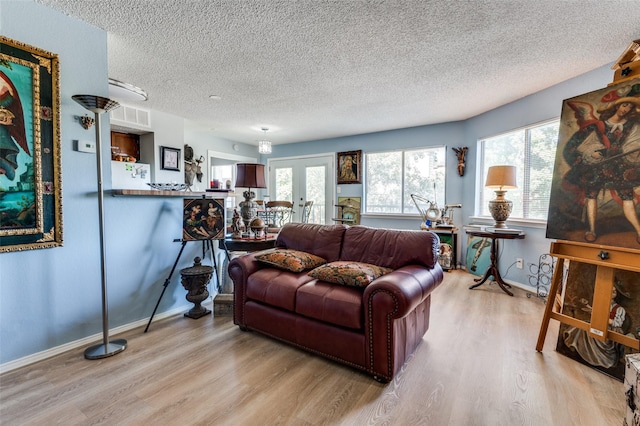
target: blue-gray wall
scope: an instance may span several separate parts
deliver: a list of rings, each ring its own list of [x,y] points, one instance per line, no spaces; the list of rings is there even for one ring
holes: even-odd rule
[[[0,1],[0,27],[3,35],[59,54],[61,67],[61,127],[63,192],[64,246],[60,248],[0,254],[0,365],[101,332],[100,272],[95,163],[95,156],[74,151],[72,141],[89,137],[74,117],[86,113],[70,96],[81,93],[107,95],[107,37],[104,31],[30,1]],[[607,66],[464,122],[456,122],[326,140],[274,146],[271,158],[363,149],[364,152],[401,148],[447,145],[447,176],[446,199],[448,203],[463,203],[464,208],[455,212],[457,224],[466,224],[473,213],[475,200],[476,139],[559,116],[563,99],[604,87],[611,81],[613,73]],[[153,197],[114,197],[106,196],[105,209],[110,324],[112,328],[144,319],[150,315],[179,249],[172,239],[181,237],[181,199]],[[511,264],[511,257],[523,257],[526,263],[537,262],[538,256],[549,250],[549,241],[544,238],[544,229],[520,226],[528,232],[525,240],[507,242],[503,264]],[[203,133],[189,131],[177,147],[189,142],[199,156],[206,149],[233,152],[231,143]],[[176,273],[159,309],[160,313],[188,306]],[[363,224],[382,227],[417,228],[416,220],[383,220],[364,217]],[[450,147],[469,146],[465,176],[459,177],[456,171],[456,158]],[[188,246],[177,269],[189,266],[200,251],[197,243]],[[527,283],[526,270],[511,268],[507,278],[520,283]],[[362,191],[362,185],[343,185],[341,195],[358,196]],[[103,140],[109,141],[108,118],[104,117]],[[467,240],[462,234],[459,241],[462,252]],[[109,158],[108,142],[103,148],[103,157]],[[184,126],[180,119],[174,118],[178,126]],[[240,148],[248,153],[250,148],[244,145]],[[109,182],[108,169],[104,181]]]
[[[0,254],[0,364],[2,364],[99,333],[102,329],[97,185],[95,155],[73,151],[73,140],[94,138],[94,129],[85,131],[74,117],[89,113],[71,99],[71,95],[85,93],[108,96],[107,73],[107,37],[104,31],[30,1],[2,1],[0,5],[0,27],[4,36],[59,54],[60,64],[61,128],[61,155],[62,159],[64,240],[61,248],[5,253]],[[106,195],[105,200],[105,214],[107,271],[109,294],[109,320],[111,328],[131,323],[150,316],[179,249],[173,239],[181,237],[181,198],[139,197],[113,197]],[[160,313],[189,305],[176,272],[159,308]],[[194,257],[201,252],[198,243],[189,243],[177,269],[192,266]],[[109,122],[106,113],[103,117],[103,158],[110,158]],[[105,166],[105,190],[110,186],[110,169]],[[173,172],[180,176],[171,180],[181,181],[182,173]],[[176,125],[180,126],[182,119],[176,119]]]
[[[475,210],[476,197],[477,143],[478,139],[499,134],[543,121],[559,118],[563,100],[604,87],[612,81],[613,73],[609,66],[604,66],[583,75],[464,121],[388,131],[377,133],[275,146],[269,158],[286,157],[362,149],[363,153],[395,149],[447,145],[446,202],[452,204],[463,203],[462,209],[454,211],[455,224],[459,226],[471,223]],[[530,281],[530,265],[538,263],[540,255],[548,253],[551,241],[546,239],[544,223],[534,226],[523,223],[509,225],[524,230],[527,234],[524,240],[501,241],[501,271],[505,271],[517,258],[523,258],[525,264],[523,269],[510,268],[506,279],[526,286]],[[364,216],[360,219],[363,225],[378,227],[390,227],[402,229],[415,229],[420,226],[417,219],[386,219]],[[457,175],[457,159],[451,147],[469,147],[466,162],[466,169],[463,178]],[[342,185],[340,196],[362,196],[363,185]],[[467,239],[462,230],[458,236],[458,263],[464,265]],[[425,188],[425,196],[432,188]]]

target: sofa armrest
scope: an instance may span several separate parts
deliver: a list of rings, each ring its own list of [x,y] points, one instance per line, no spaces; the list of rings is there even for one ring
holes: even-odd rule
[[[438,263],[433,268],[429,269],[422,266],[410,265],[402,267],[375,280],[365,288],[363,297],[365,322],[364,326],[366,359],[369,372],[379,380],[390,380],[405,361],[407,356],[411,353],[428,328],[431,292],[444,280],[443,271]]]
[[[248,253],[232,259],[229,263],[228,268],[228,272],[234,284],[234,307],[233,311],[234,323],[241,327],[245,327],[244,314],[244,304],[246,300],[246,285],[249,276],[264,266],[254,259],[263,251]]]
[[[424,300],[443,280],[443,271],[438,263],[434,268],[428,269],[422,266],[410,265],[402,267],[373,281],[365,290],[363,299],[367,309],[370,313],[390,315],[394,318],[400,318],[405,316]]]

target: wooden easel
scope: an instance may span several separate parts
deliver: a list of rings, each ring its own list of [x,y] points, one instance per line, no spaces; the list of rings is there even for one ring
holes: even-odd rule
[[[589,336],[601,341],[612,340],[640,351],[640,340],[609,330],[608,325],[612,290],[615,270],[617,269],[640,272],[640,250],[637,250],[564,241],[552,242],[550,254],[558,259],[554,273],[536,347],[536,351],[542,351],[550,319],[554,319],[561,322],[586,331]],[[589,323],[561,313],[563,302],[563,292],[559,292],[562,286],[564,264],[565,260],[597,265],[591,318]]]
[[[640,272],[640,250],[564,241],[551,242],[550,254],[558,259],[554,273],[536,347],[536,351],[542,351],[550,319],[554,319],[569,325],[586,331],[589,336],[601,341],[612,340],[640,351],[640,340],[609,330],[608,325],[612,290],[614,281],[615,269]],[[565,260],[597,265],[591,318],[589,323],[561,313],[564,300],[564,292],[560,292],[563,277]],[[632,42],[614,64],[611,68],[615,70],[613,82],[609,86],[640,77],[640,39]]]

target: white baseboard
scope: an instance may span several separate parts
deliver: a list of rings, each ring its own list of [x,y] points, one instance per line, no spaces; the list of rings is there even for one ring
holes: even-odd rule
[[[0,374],[8,372],[34,363],[60,354],[67,351],[92,344],[100,341],[103,337],[102,333],[98,333],[93,335],[39,352],[15,360],[0,364]],[[146,326],[150,317],[143,319],[111,329],[109,331],[109,336],[128,331],[141,326]],[[170,317],[187,311],[193,307],[192,305],[186,305],[158,314],[154,316],[154,321]]]

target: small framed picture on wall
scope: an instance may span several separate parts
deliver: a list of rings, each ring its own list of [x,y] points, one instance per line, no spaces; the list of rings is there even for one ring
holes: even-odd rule
[[[179,171],[180,169],[179,165],[180,157],[180,149],[162,146],[161,149],[161,169],[166,170]]]
[[[337,184],[352,184],[361,183],[362,150],[355,151],[341,152],[337,153]]]

